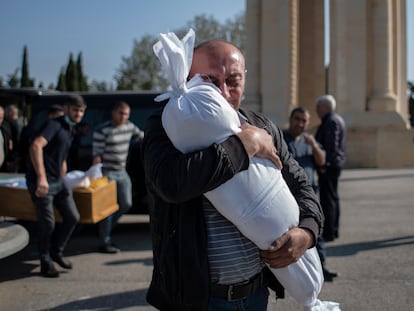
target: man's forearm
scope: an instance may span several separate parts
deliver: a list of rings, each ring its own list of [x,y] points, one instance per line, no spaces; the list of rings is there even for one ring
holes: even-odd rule
[[[29,152],[30,150],[30,156],[33,166],[34,169],[38,178],[46,178],[46,174],[43,159],[43,148],[41,147],[37,144],[32,144],[30,147]]]
[[[311,247],[315,246],[316,242],[320,232],[319,227],[317,223],[314,219],[309,217],[310,218],[305,218],[300,221],[298,227],[307,231],[310,235],[312,239],[311,243],[309,247]]]

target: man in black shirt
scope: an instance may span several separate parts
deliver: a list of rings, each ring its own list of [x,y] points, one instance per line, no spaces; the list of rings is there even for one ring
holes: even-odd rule
[[[66,159],[72,140],[72,127],[82,120],[86,106],[81,96],[74,95],[66,98],[65,104],[67,108],[64,116],[47,121],[30,144],[30,159],[26,174],[27,186],[36,209],[39,228],[39,247],[41,266],[41,275],[48,277],[58,277],[59,273],[52,262],[53,260],[65,269],[72,269],[72,264],[63,257],[63,251],[79,219],[79,215],[71,191],[64,182],[63,177],[66,173]],[[56,207],[62,218],[62,223],[55,224],[54,207]]]

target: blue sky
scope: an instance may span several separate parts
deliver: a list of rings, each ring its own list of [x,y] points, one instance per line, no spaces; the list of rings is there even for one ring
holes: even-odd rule
[[[45,86],[56,82],[61,67],[67,64],[69,53],[73,53],[75,57],[82,51],[84,69],[89,81],[96,80],[111,83],[123,56],[130,56],[134,38],[138,40],[145,34],[156,35],[161,32],[171,31],[184,26],[197,15],[203,14],[212,15],[221,22],[233,17],[245,9],[245,0],[118,0],[73,0],[69,1],[43,0],[12,0],[0,2],[0,37],[2,42],[0,50],[0,76],[5,78],[21,65],[23,46],[27,44],[29,53],[29,74],[36,79],[36,83],[43,82]],[[407,7],[411,21],[407,19],[408,55],[412,55],[408,60],[408,79],[414,82],[414,0],[407,0]]]
[[[212,15],[221,22],[233,17],[245,9],[245,0],[178,0],[174,1],[164,0],[73,0],[67,1],[45,0],[11,0],[0,2],[0,37],[2,41],[0,51],[0,75],[4,78],[21,65],[23,46],[27,44],[29,55],[29,72],[31,76],[36,78],[37,83],[43,80],[45,87],[50,83],[56,84],[58,74],[61,67],[67,64],[69,53],[73,53],[75,57],[81,50],[83,58],[84,71],[90,81],[94,79],[108,82],[113,81],[113,77],[121,62],[122,56],[130,56],[134,38],[138,40],[145,34],[156,35],[161,32],[171,31],[184,26],[197,15],[203,14]]]

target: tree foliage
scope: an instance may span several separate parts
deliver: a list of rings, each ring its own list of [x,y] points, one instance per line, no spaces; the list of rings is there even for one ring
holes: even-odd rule
[[[153,55],[152,48],[157,40],[154,36],[146,35],[140,41],[134,40],[133,50],[130,57],[123,57],[120,67],[115,77],[117,84],[117,90],[124,90],[133,89],[138,90],[158,90],[165,89],[167,85],[167,81],[160,72],[160,66],[158,60]]]
[[[20,87],[33,87],[34,85],[34,80],[30,79],[29,74],[28,57],[28,53],[27,46],[24,46],[23,53],[22,64],[20,82]]]
[[[109,91],[113,90],[113,89],[112,85],[107,85],[109,84],[105,81],[101,81],[93,80],[92,81],[89,85],[89,91]]]
[[[88,84],[87,77],[83,71],[82,53],[79,53],[75,62],[72,52],[70,53],[67,65],[61,68],[56,85],[56,89],[62,91],[86,91],[91,90],[96,91],[121,90],[148,90],[165,91],[168,87],[168,81],[165,75],[162,71],[158,60],[154,54],[152,47],[158,39],[158,34],[156,35],[146,35],[138,40],[134,40],[131,55],[126,57],[122,57],[120,65],[115,74],[116,87],[109,85],[105,81],[100,82],[95,80]],[[187,33],[189,28],[193,28],[196,33],[196,44],[209,39],[225,39],[235,44],[244,52],[245,46],[245,20],[244,11],[232,18],[222,24],[212,16],[201,15],[197,16],[185,26],[173,31],[181,38]],[[28,50],[24,45],[23,58],[20,78],[17,69],[13,74],[9,74],[6,79],[0,79],[0,86],[6,84],[11,87],[28,86],[34,86],[34,80],[29,77]],[[53,84],[49,84],[48,88],[54,88]],[[44,87],[41,81],[38,85]]]
[[[9,87],[13,87],[17,88],[19,85],[20,79],[19,81],[18,72],[18,68],[16,68],[14,73],[8,75],[8,79],[7,82],[9,86]]]
[[[66,85],[67,91],[77,91],[79,90],[78,75],[77,68],[73,58],[73,54],[71,53],[70,52],[68,64],[66,68],[66,75],[65,73],[66,81]]]
[[[211,39],[226,39],[225,26],[220,24],[213,16],[200,15],[195,17],[193,21],[188,22],[186,28],[180,31],[184,33],[180,37],[186,33],[189,28],[193,28],[196,34],[196,45],[204,41]]]
[[[87,77],[84,75],[83,70],[82,53],[80,52],[75,63],[73,55],[74,54],[70,53],[67,65],[61,69],[58,79],[56,89],[62,91],[88,91],[89,87],[87,81]]]
[[[226,25],[225,27],[226,37],[229,42],[231,42],[240,48],[241,51],[245,53],[246,51],[246,37],[245,14],[243,13],[239,13],[241,14],[236,15],[234,19],[232,19],[228,20]]]
[[[130,57],[123,57],[122,62],[115,76],[118,90],[150,90],[165,91],[169,85],[165,75],[162,71],[158,60],[154,54],[152,47],[158,39],[158,36],[145,35],[140,41],[135,40]],[[201,15],[197,16],[184,27],[174,31],[180,39],[187,33],[189,28],[193,28],[196,34],[196,44],[211,39],[225,39],[239,46],[243,51],[245,44],[244,12],[227,21],[222,25],[212,16]]]
[[[57,84],[56,89],[56,90],[63,91],[67,91],[66,82],[65,68],[63,67],[62,67],[59,75]]]
[[[83,65],[82,58],[82,54],[81,51],[78,55],[76,63],[78,83],[78,91],[88,91],[89,87],[88,86],[87,79],[83,72]]]

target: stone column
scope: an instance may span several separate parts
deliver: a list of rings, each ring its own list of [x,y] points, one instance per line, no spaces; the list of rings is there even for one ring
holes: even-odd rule
[[[393,24],[392,31],[393,45],[392,43],[393,51],[393,74],[394,80],[393,87],[396,91],[397,101],[397,111],[403,116],[404,120],[407,120],[407,126],[409,123],[409,110],[407,102],[407,62],[406,27],[406,0],[397,0],[392,2],[392,16]]]
[[[368,10],[366,0],[330,0],[330,47],[329,86],[328,92],[335,96],[337,103],[337,111],[342,114],[349,112],[354,113],[362,112],[366,111],[367,83],[368,78],[367,73],[367,59],[371,57],[369,54],[367,42],[368,38],[366,19],[368,15]]]
[[[298,78],[297,73],[298,51],[298,0],[262,0],[262,9],[261,56],[261,77],[262,109],[263,113],[269,117],[280,126],[285,126],[289,112],[293,106],[297,101],[297,90]]]
[[[324,22],[324,0],[307,0],[299,2],[299,64],[298,68],[299,74],[299,80],[298,84],[299,88],[297,104],[308,109],[311,113],[311,122],[310,127],[320,124],[315,112],[315,99],[319,96],[325,93],[325,68],[324,35],[325,31]]]
[[[405,0],[330,0],[330,64],[328,74],[328,92],[335,96],[337,103],[337,110],[344,118],[347,124],[347,167],[397,167],[401,165],[414,165],[414,160],[411,155],[413,129],[407,132],[408,120],[406,86],[406,47]],[[255,110],[261,111],[282,127],[287,125],[289,113],[293,107],[299,104],[312,110],[314,97],[324,93],[322,80],[324,67],[323,46],[323,0],[246,0],[247,8],[247,69],[246,102]]]
[[[396,96],[392,78],[394,73],[393,62],[392,31],[392,4],[391,0],[370,0],[372,18],[371,22],[372,44],[371,55],[372,85],[368,105],[369,111],[383,112],[396,110]]]
[[[246,48],[246,71],[247,69],[246,77],[245,98],[243,102],[243,107],[250,110],[257,111],[261,111],[261,103],[262,99],[261,94],[261,57],[260,59],[261,51],[261,0],[246,0],[246,35],[247,39]]]
[[[346,153],[348,167],[380,167],[392,163],[394,158],[396,164],[395,150],[387,149],[389,142],[384,141],[382,137],[393,137],[396,142],[405,136],[406,124],[398,110],[398,99],[403,97],[401,93],[401,81],[404,80],[405,72],[401,67],[404,60],[399,59],[404,55],[403,48],[406,34],[396,35],[397,30],[406,22],[399,22],[405,9],[398,0],[331,0],[331,26],[330,30],[331,46],[331,64],[329,74],[329,91],[337,98],[337,111],[344,116],[348,128]]]

